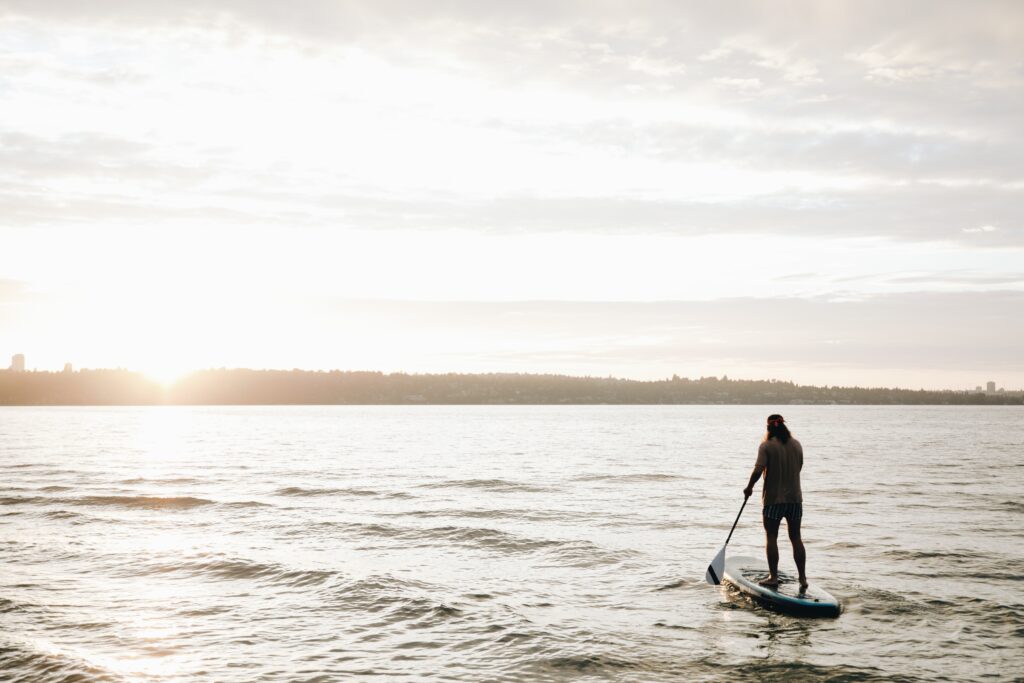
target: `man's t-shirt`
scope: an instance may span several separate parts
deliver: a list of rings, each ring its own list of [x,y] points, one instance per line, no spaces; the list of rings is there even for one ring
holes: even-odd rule
[[[765,468],[762,496],[763,506],[782,503],[802,503],[802,495],[800,483],[800,473],[803,462],[802,446],[798,440],[791,437],[785,445],[774,438],[764,442],[759,446],[756,464]]]

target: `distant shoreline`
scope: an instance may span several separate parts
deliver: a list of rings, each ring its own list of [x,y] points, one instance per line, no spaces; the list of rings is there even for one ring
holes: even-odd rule
[[[821,387],[774,380],[735,380],[712,377],[693,379],[675,376],[664,380],[640,380],[536,374],[417,374],[347,371],[217,369],[194,372],[166,387],[141,373],[124,370],[82,370],[75,372],[24,372],[0,371],[0,406],[225,405],[712,405],[1024,405],[1024,391],[979,392],[847,387]]]

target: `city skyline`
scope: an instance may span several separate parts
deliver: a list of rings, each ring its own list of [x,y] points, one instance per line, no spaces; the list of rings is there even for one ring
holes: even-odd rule
[[[787,3],[730,2],[689,5],[652,0],[626,6],[583,3],[311,3],[288,17],[265,1],[11,2],[0,4],[0,336],[5,347],[28,350],[38,366],[132,367],[167,380],[202,367],[350,367],[413,372],[533,372],[649,379],[668,376],[784,377],[801,383],[939,388],[976,387],[980,378],[999,376],[1006,386],[1024,386],[1024,139],[1024,45],[1013,28],[1024,22],[1024,7],[1015,2]]]

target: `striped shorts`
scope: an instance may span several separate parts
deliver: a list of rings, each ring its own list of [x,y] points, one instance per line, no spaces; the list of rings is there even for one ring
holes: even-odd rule
[[[763,508],[763,518],[778,521],[785,519],[789,523],[798,522],[802,517],[802,503],[781,503],[766,505]]]

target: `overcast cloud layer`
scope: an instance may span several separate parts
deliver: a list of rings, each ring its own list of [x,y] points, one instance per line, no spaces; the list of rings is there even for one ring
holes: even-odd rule
[[[499,352],[488,341],[451,359],[451,369],[573,370],[639,376],[725,372],[835,383],[830,377],[870,376],[909,386],[973,386],[964,371],[987,372],[1002,383],[1024,387],[1024,369],[1004,340],[1019,338],[1024,261],[1024,6],[1016,2],[494,2],[272,2],[260,0],[0,1],[0,237],[7,246],[0,260],[0,353],[35,350],[40,364],[109,362],[102,350],[117,347],[118,287],[160,304],[168,326],[179,330],[211,318],[208,301],[252,311],[277,298],[267,314],[289,315],[298,335],[331,335],[331,307],[299,305],[304,300],[423,300],[679,301],[644,319],[643,329],[665,327],[673,334],[636,333],[650,344],[609,346],[579,331],[554,356],[527,340],[545,338],[554,323],[535,316],[520,348]],[[774,300],[806,343],[752,342],[741,301]],[[316,350],[299,357],[280,339],[246,357],[247,364],[347,366]],[[45,334],[76,322],[72,300],[112,327],[62,351]],[[882,313],[919,295],[930,305],[907,308],[900,352],[885,348],[895,324]],[[966,301],[986,315],[981,333],[936,334],[955,322]],[[439,369],[435,360],[396,348],[388,368]],[[212,364],[229,353],[212,342],[194,351],[193,363]],[[626,303],[601,309],[613,328],[633,324]],[[856,332],[833,315],[843,302],[858,302]],[[707,315],[683,301],[716,302],[722,315]],[[454,339],[470,339],[463,321],[447,328]]]

